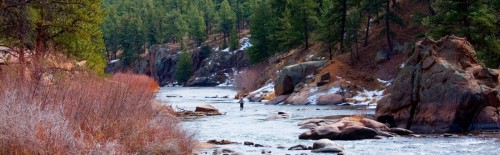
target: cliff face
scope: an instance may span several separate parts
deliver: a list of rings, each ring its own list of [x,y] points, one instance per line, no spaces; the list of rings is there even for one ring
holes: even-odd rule
[[[186,86],[214,86],[230,82],[228,80],[232,79],[235,73],[239,70],[248,66],[249,64],[244,50],[237,50],[235,51],[212,49],[208,47],[200,48],[190,51],[194,73],[188,82]],[[160,86],[171,85],[175,83],[175,72],[179,54],[170,50],[166,45],[159,45],[157,46],[152,46],[148,51],[148,53],[141,55],[141,57],[128,68],[124,67],[121,61],[117,60],[111,61],[106,68],[106,73],[114,73],[124,71],[147,75],[152,77],[159,82]]]
[[[395,81],[391,93],[379,101],[376,112],[376,116],[379,121],[390,123],[391,125],[406,128],[413,131],[425,133],[436,132],[461,132],[470,130],[474,125],[474,123],[491,128],[498,128],[498,112],[492,112],[486,119],[482,116],[492,109],[500,108],[499,74],[494,70],[486,68],[479,64],[474,49],[464,38],[450,37],[446,37],[438,41],[433,41],[429,39],[425,39],[417,43],[415,52],[406,62]],[[496,121],[486,122],[480,120],[491,120]]]

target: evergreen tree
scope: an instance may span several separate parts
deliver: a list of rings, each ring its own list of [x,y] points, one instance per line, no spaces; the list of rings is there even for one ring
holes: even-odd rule
[[[0,24],[1,33],[11,33],[12,29],[15,33],[2,35],[0,41],[4,40],[1,44],[21,49],[26,49],[35,53],[35,60],[40,61],[49,52],[53,50],[64,53],[75,58],[88,61],[87,66],[97,72],[102,73],[105,65],[102,52],[104,46],[102,38],[103,37],[99,26],[103,22],[104,14],[101,8],[101,0],[69,0],[63,3],[57,0],[32,0],[24,1],[0,1],[0,20],[3,20]]]
[[[227,46],[227,39],[228,39],[232,29],[234,27],[235,23],[235,14],[228,2],[227,0],[223,0],[220,6],[220,8],[218,12],[218,15],[220,19],[219,24],[219,28],[220,30],[223,34],[223,48],[226,48]]]
[[[188,81],[191,76],[193,72],[191,55],[190,54],[188,51],[183,51],[185,52],[181,52],[178,56],[178,60],[176,66],[176,72],[175,77],[176,81],[182,84],[184,84]]]
[[[284,34],[289,34],[295,32],[302,33],[296,39],[295,36],[291,36],[289,43],[295,43],[295,40],[302,39],[306,47],[304,48],[308,49],[309,47],[310,32],[313,31],[318,21],[317,16],[317,10],[319,5],[316,1],[312,0],[289,0],[287,4],[287,8],[285,9],[284,16],[283,20],[284,24],[290,24],[289,28],[285,29],[285,31],[290,31]],[[287,37],[286,35],[281,37]],[[288,44],[284,46],[289,46]]]
[[[198,46],[202,45],[201,44],[206,38],[207,37],[205,23],[204,18],[200,11],[199,11],[197,7],[193,7],[190,12],[189,21],[189,26],[190,28],[189,33],[192,38],[196,41]]]
[[[261,61],[269,56],[269,49],[268,45],[269,40],[268,36],[270,32],[270,14],[271,16],[269,1],[267,0],[255,0],[252,4],[252,12],[254,12],[250,17],[249,21],[253,24],[250,25],[250,30],[252,33],[250,39],[253,45],[247,53],[252,63],[256,63]]]
[[[496,2],[488,0],[475,0],[471,1],[451,0],[447,1],[439,0],[432,5],[436,13],[434,16],[430,16],[423,22],[430,27],[429,35],[438,38],[448,35],[454,35],[467,38],[475,48],[479,57],[487,66],[497,68],[500,64],[500,41],[498,24],[500,19],[500,15],[498,13],[498,6],[492,5]]]
[[[337,6],[336,1],[326,0],[324,0],[320,11],[321,14],[319,20],[319,27],[317,32],[318,36],[318,40],[323,42],[323,43],[327,45],[327,49],[329,54],[329,59],[332,60],[333,58],[333,49],[335,46],[339,41],[340,35],[338,30],[340,29],[340,24],[338,23],[338,19],[339,19],[341,15],[337,12],[340,12],[339,7],[335,7]]]

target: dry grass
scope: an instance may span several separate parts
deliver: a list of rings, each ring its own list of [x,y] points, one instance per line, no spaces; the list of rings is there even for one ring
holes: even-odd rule
[[[179,125],[177,118],[173,117],[169,111],[154,107],[154,94],[158,87],[155,81],[148,77],[139,75],[119,74],[115,75],[111,78],[104,78],[82,73],[75,76],[59,75],[49,83],[22,78],[14,70],[3,70],[0,74],[0,154],[174,154],[179,155],[190,154],[195,142],[190,134],[184,131]]]

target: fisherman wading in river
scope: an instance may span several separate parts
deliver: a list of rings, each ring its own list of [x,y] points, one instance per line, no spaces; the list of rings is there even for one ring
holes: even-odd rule
[[[243,110],[244,106],[244,102],[243,98],[241,98],[238,103],[240,104],[240,110]]]

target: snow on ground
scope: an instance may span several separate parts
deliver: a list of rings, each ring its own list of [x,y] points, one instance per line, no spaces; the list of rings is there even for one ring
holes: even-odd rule
[[[243,37],[240,41],[241,45],[241,47],[240,49],[237,50],[245,50],[252,46],[251,42],[250,44],[250,39],[246,37],[244,39]]]
[[[404,68],[405,67],[405,63],[403,63],[398,67],[400,68]]]
[[[114,59],[116,60],[112,60],[108,63],[112,64],[117,62],[121,59]]]
[[[315,87],[311,89],[310,90],[311,95],[308,98],[309,102],[312,104],[316,104],[317,99],[321,96],[324,95],[329,94],[333,94],[338,93],[342,90],[338,87],[333,87],[331,88],[327,91],[321,92],[317,92],[318,88],[319,87]]]
[[[225,48],[227,49],[223,49],[222,52],[229,52],[230,50],[230,48]]]
[[[235,77],[240,73],[235,69],[237,68],[231,68],[233,73],[232,72],[232,77],[230,74],[226,73],[225,74],[225,75],[227,78],[225,82],[218,85],[218,87],[234,87],[235,85]]]
[[[376,79],[381,83],[382,83],[387,87],[391,86],[393,82],[393,80],[386,81],[381,79]]]
[[[356,104],[358,105],[368,105],[372,104],[372,101],[377,101],[383,98],[383,94],[385,90],[378,90],[370,91],[365,89],[363,92],[359,92],[358,95],[357,95],[352,98],[356,100],[361,102]]]

